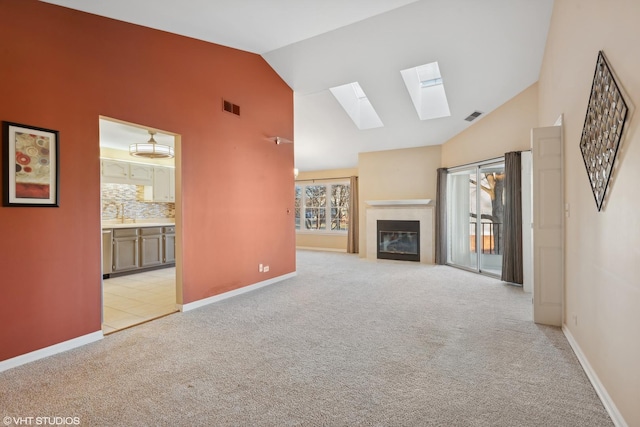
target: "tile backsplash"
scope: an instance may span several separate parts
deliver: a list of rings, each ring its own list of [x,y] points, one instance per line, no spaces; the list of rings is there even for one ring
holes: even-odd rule
[[[118,219],[122,216],[128,219],[144,219],[167,218],[175,218],[175,203],[144,202],[144,186],[138,185],[101,183],[101,190],[102,220],[109,220]]]

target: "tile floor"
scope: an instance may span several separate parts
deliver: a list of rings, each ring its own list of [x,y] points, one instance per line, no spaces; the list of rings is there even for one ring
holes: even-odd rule
[[[104,306],[103,333],[107,334],[122,329],[177,311],[176,306],[175,267],[162,269],[124,276],[108,278],[103,280],[103,302]]]

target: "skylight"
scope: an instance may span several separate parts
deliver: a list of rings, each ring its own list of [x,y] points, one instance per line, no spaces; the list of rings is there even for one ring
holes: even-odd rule
[[[353,82],[340,86],[329,88],[332,93],[359,129],[363,130],[381,127],[384,126],[368,98],[358,82]]]
[[[400,71],[417,113],[421,120],[425,120],[451,116],[442,78],[437,61]]]

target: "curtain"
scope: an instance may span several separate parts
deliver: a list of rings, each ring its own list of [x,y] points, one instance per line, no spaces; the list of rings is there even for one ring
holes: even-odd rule
[[[438,168],[437,173],[436,206],[435,219],[435,263],[443,265],[447,263],[447,231],[446,216],[447,194],[447,168]]]
[[[348,230],[347,253],[359,253],[359,208],[358,185],[358,176],[351,176],[350,179],[349,213],[349,226]]]
[[[504,190],[505,198],[505,208],[503,230],[503,242],[502,275],[501,280],[508,282],[519,284],[523,284],[523,255],[522,232],[522,206],[521,183],[521,152],[511,152],[505,154],[505,186]]]

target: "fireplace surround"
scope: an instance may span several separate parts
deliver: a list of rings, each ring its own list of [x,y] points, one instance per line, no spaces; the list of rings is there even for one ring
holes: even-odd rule
[[[400,200],[373,200],[365,202],[367,206],[366,213],[366,225],[365,238],[366,258],[370,260],[374,260],[378,259],[378,251],[379,247],[378,242],[379,237],[378,228],[378,221],[415,221],[419,222],[419,239],[417,244],[419,245],[419,262],[424,263],[433,264],[435,251],[434,242],[434,220],[433,205],[430,199],[404,199]],[[406,239],[408,239],[408,235],[405,235]]]

